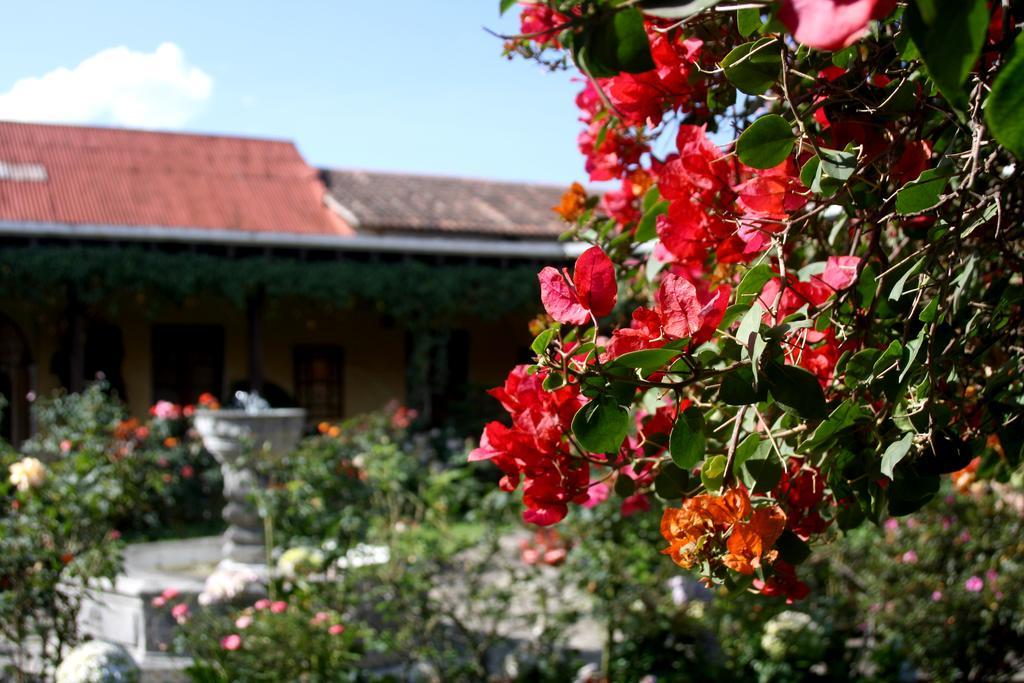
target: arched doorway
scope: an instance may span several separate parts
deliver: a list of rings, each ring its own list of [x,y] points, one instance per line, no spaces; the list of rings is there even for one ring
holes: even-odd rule
[[[30,427],[28,394],[31,390],[31,371],[32,361],[30,351],[24,335],[18,326],[8,317],[0,313],[0,392],[6,400],[0,419],[0,435],[11,444],[17,446],[28,437]]]

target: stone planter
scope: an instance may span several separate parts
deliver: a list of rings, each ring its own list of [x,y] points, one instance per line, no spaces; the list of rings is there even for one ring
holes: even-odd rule
[[[225,504],[223,516],[228,525],[224,538],[222,561],[249,565],[263,565],[265,561],[264,534],[263,523],[249,495],[260,485],[256,473],[245,464],[248,457],[276,457],[292,449],[300,440],[305,424],[307,412],[303,409],[268,409],[251,412],[240,410],[197,410],[194,415],[194,425],[201,437],[204,445],[220,464],[223,476]]]

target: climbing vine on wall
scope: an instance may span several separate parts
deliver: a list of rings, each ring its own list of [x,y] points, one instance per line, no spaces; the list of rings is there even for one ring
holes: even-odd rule
[[[208,254],[151,251],[136,247],[62,246],[13,247],[0,250],[0,296],[57,304],[72,290],[80,302],[94,307],[115,306],[119,296],[132,294],[152,308],[198,296],[222,298],[242,309],[248,296],[261,287],[269,300],[293,297],[330,304],[341,310],[367,306],[394,319],[399,326],[409,329],[435,329],[447,327],[462,318],[494,320],[509,314],[536,309],[538,290],[534,265],[504,267],[485,264],[434,265],[420,261],[383,262],[337,261],[309,262],[280,257],[229,258]]]

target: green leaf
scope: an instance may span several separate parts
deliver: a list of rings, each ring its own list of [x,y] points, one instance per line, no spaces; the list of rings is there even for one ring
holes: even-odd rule
[[[655,239],[657,236],[656,226],[658,217],[667,213],[668,209],[668,202],[658,201],[650,208],[646,210],[638,224],[634,236],[635,242],[642,243]]]
[[[694,407],[690,407],[679,416],[670,435],[670,452],[672,459],[677,466],[687,470],[693,467],[703,458],[706,451],[706,429],[703,415],[700,410]]]
[[[753,457],[745,461],[741,469],[740,474],[743,483],[750,489],[751,493],[765,493],[772,490],[780,482],[783,472],[782,465],[774,455],[768,455],[768,457]]]
[[[738,32],[744,37],[748,37],[760,29],[763,24],[759,9],[755,7],[749,7],[738,10],[736,16]]]
[[[629,426],[629,413],[613,397],[601,396],[585,405],[577,412],[572,421],[572,430],[577,440],[586,450],[596,453],[612,453],[618,450],[627,434]]]
[[[646,349],[627,353],[620,356],[608,363],[608,367],[614,366],[623,367],[648,371],[657,369],[664,366],[680,355],[681,351],[673,349],[659,348],[655,349]]]
[[[538,355],[541,355],[545,352],[557,331],[557,327],[551,327],[538,334],[531,345],[531,350]]]
[[[820,148],[820,157],[821,161],[820,168],[821,173],[840,181],[846,181],[851,177],[856,169],[857,163],[857,154],[853,152]]]
[[[920,475],[915,472],[910,472],[905,475],[901,473],[893,481],[888,488],[888,508],[891,516],[904,516],[917,511],[931,500],[939,490],[941,482],[939,475]]]
[[[918,0],[909,6],[904,14],[904,21],[933,81],[946,99],[956,108],[966,110],[967,98],[963,85],[977,62],[985,41],[989,20],[989,14],[986,0],[929,0],[926,4]]]
[[[767,387],[773,397],[779,404],[806,419],[814,420],[825,417],[827,405],[825,397],[817,378],[813,374],[801,367],[792,365],[782,365],[771,361],[765,367],[765,378]]]
[[[751,307],[744,315],[737,330],[736,338],[741,345],[750,352],[753,348],[755,338],[759,333],[763,317],[765,312],[764,308],[759,301],[755,300],[754,304]]]
[[[690,0],[686,1],[674,0],[644,0],[640,5],[644,13],[658,17],[677,20],[687,18],[712,7],[723,0]]]
[[[1024,160],[1024,118],[1021,114],[1024,110],[1024,32],[1017,37],[1008,62],[1000,71],[997,76],[985,104],[985,116],[990,130],[995,139],[1019,159]]]
[[[631,496],[636,492],[636,483],[632,478],[620,472],[620,473],[615,482],[614,488],[617,495],[624,498]]]
[[[542,381],[542,388],[546,391],[554,391],[565,385],[565,379],[563,375],[557,372],[552,372]]]
[[[906,433],[904,437],[890,444],[883,454],[881,464],[881,472],[891,480],[894,476],[894,468],[899,462],[905,458],[913,444],[914,433]]]
[[[684,470],[673,464],[669,463],[662,468],[654,480],[655,491],[658,496],[664,499],[669,500],[681,498],[688,489],[690,485],[690,474],[688,470]]]
[[[736,147],[738,156],[743,163],[756,169],[767,169],[776,166],[786,160],[792,152],[796,139],[789,123],[779,115],[771,114],[759,118],[740,135]]]
[[[754,404],[767,399],[767,390],[763,386],[758,389],[753,388],[753,370],[748,366],[743,366],[725,374],[720,388],[719,399],[728,405],[738,406]]]
[[[728,459],[723,455],[716,455],[706,460],[701,469],[701,480],[705,488],[709,491],[717,491],[721,488],[724,481],[725,467]]]
[[[792,565],[796,565],[805,561],[811,555],[811,550],[808,544],[792,531],[786,530],[780,536],[775,545],[779,552],[779,555],[782,560]]]
[[[500,0],[500,14],[503,15],[519,1],[517,0]]]
[[[606,74],[619,72],[640,73],[653,69],[654,65],[646,32],[644,28],[644,19],[640,11],[633,7],[606,15],[597,24],[587,40],[587,55],[593,75],[599,76],[592,70],[596,67]]]
[[[750,434],[742,441],[736,449],[734,456],[734,471],[741,472],[744,464],[747,460],[754,459],[763,459],[768,457],[771,452],[771,443],[766,439],[762,440],[758,434]]]
[[[752,304],[769,280],[777,276],[768,264],[761,264],[751,268],[745,272],[735,292],[735,300],[737,305]]]
[[[845,368],[846,384],[851,387],[870,378],[875,364],[882,352],[881,349],[873,348],[866,348],[852,355],[847,361]]]
[[[909,278],[919,273],[928,258],[922,257],[905,272],[894,284],[889,294],[889,300],[893,301],[897,301],[902,297],[904,289]]]
[[[778,79],[781,71],[781,56],[776,46],[778,41],[774,38],[763,38],[758,40],[740,45],[733,49],[721,62],[726,78],[741,91],[750,95],[760,95],[770,88]]]
[[[897,192],[896,205],[896,213],[903,215],[909,215],[923,212],[933,208],[938,205],[950,178],[949,174],[946,170],[930,169],[922,173],[918,179],[907,184]]]

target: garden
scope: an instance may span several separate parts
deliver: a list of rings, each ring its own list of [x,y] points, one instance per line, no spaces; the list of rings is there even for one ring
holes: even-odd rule
[[[179,657],[191,681],[902,681],[1016,680],[1024,669],[1024,383],[1024,248],[1024,126],[1017,114],[1024,97],[1024,4],[1009,0],[786,0],[740,3],[711,0],[550,0],[518,5],[522,33],[503,37],[506,56],[579,73],[580,148],[593,189],[574,184],[557,207],[569,238],[587,245],[571,268],[540,270],[532,357],[490,393],[498,416],[475,435],[429,427],[412,408],[397,406],[312,430],[294,447],[271,453],[254,443],[240,465],[255,481],[245,501],[221,499],[239,470],[221,467],[200,431],[200,418],[226,410],[209,394],[187,407],[158,402],[145,422],[132,418],[102,381],[83,392],[35,399],[35,435],[18,449],[4,448],[0,500],[0,650],[12,681],[138,680],[123,650],[78,644],[81,604],[119,575],[132,545],[220,534],[222,507],[250,505],[259,528],[262,571],[209,578],[200,593],[156,585],[149,605],[168,625],[160,650]]]

